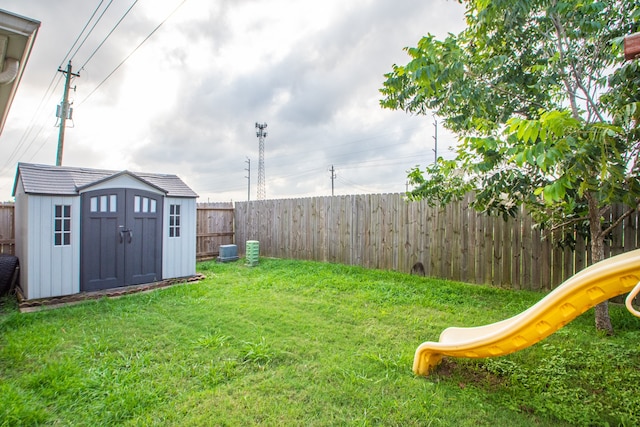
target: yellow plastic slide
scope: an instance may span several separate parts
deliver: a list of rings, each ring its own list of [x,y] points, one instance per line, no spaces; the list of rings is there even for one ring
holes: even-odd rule
[[[606,300],[633,290],[626,301],[627,308],[635,315],[640,317],[640,313],[631,306],[631,299],[640,292],[640,248],[608,259],[590,266],[570,278],[529,309],[509,319],[483,326],[465,328],[451,327],[444,330],[441,334],[438,342],[425,342],[417,348],[414,359],[413,370],[416,375],[427,375],[445,356],[475,358],[493,357],[509,354],[535,344],[553,333],[590,308]]]

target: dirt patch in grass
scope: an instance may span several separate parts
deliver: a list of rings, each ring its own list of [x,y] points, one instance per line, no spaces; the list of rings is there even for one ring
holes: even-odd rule
[[[495,390],[505,385],[506,381],[505,379],[497,375],[480,369],[479,367],[466,364],[461,364],[452,359],[444,358],[434,374],[439,381],[441,380],[453,378],[458,380],[458,384],[460,388],[465,388],[469,385],[473,385],[488,390]]]

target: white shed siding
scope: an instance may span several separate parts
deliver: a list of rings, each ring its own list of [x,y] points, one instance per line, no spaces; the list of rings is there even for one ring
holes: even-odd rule
[[[166,197],[164,202],[163,215],[163,278],[169,278],[184,277],[196,274],[196,198],[174,198]],[[170,205],[181,205],[181,228],[180,237],[169,237],[169,225]]]
[[[29,234],[28,219],[26,214],[14,215],[15,227],[15,251],[20,263],[20,277],[21,287],[27,299],[29,291],[28,286],[30,273],[29,264],[27,256],[27,241]],[[23,213],[28,212],[28,202],[29,200],[24,191],[21,179],[18,178],[15,197],[15,212]]]
[[[26,257],[28,265],[28,278],[29,288],[25,295],[26,299],[42,298],[74,294],[80,292],[80,198],[74,197],[29,196],[27,215],[29,231],[27,239],[27,250]],[[55,205],[71,205],[71,244],[66,246],[54,246],[54,217]]]

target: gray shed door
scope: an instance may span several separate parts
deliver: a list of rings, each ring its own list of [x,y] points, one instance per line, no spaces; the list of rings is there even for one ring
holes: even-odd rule
[[[147,191],[132,189],[107,189],[83,193],[81,201],[82,210],[81,247],[81,291],[91,291],[152,282],[162,279],[162,196]]]

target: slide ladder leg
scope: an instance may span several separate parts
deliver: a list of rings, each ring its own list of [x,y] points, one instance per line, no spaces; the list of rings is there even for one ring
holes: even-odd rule
[[[640,281],[628,295],[625,300],[625,304],[630,313],[637,317],[640,317],[640,311],[636,310],[633,306],[633,301],[640,292]]]

